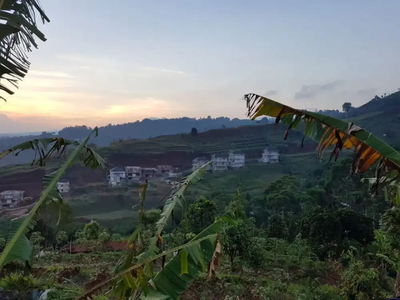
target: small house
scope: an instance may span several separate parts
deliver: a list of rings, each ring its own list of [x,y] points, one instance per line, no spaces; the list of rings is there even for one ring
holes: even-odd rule
[[[215,171],[223,171],[228,169],[228,156],[221,154],[213,154],[211,159],[212,163],[212,170]]]
[[[24,193],[26,192],[19,190],[7,190],[0,193],[0,201],[1,205],[0,206],[3,208],[9,208],[13,207],[18,204],[22,202],[24,198]]]
[[[142,168],[138,166],[127,166],[125,167],[126,177],[127,181],[137,181],[140,179],[142,172]]]
[[[69,181],[65,179],[61,179],[61,180],[57,182],[57,188],[60,193],[68,193],[70,190],[70,183]]]
[[[166,175],[172,170],[172,166],[170,165],[157,165],[157,169],[159,174],[162,175]]]
[[[229,167],[234,168],[241,168],[245,166],[245,155],[243,152],[236,150],[231,150],[228,157],[228,163]]]
[[[142,177],[145,178],[152,178],[157,176],[158,174],[158,169],[156,168],[142,168]]]
[[[279,150],[275,148],[274,148],[269,147],[265,148],[262,154],[262,156],[259,160],[260,162],[267,163],[279,163]]]
[[[192,162],[192,171],[194,171],[200,168],[201,167],[205,164],[209,162],[209,158],[208,160],[206,157],[196,157]],[[206,170],[210,170],[211,169],[211,165],[207,165]]]
[[[124,169],[119,167],[115,167],[110,170],[109,178],[109,183],[111,186],[115,186],[120,184],[126,182],[126,173]]]

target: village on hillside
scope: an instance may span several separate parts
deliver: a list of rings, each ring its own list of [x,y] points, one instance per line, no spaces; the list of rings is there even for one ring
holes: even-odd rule
[[[182,176],[178,169],[170,165],[158,165],[155,167],[127,166],[123,167],[115,167],[109,170],[107,178],[108,184],[112,187],[118,186],[125,183],[134,182],[144,182],[151,179],[157,179],[162,180],[166,183],[172,185],[179,181]],[[227,155],[223,154],[213,154],[210,158],[204,157],[196,157],[192,162],[192,172],[210,161],[212,163],[207,166],[206,170],[212,172],[224,171],[242,168],[246,165],[246,158],[243,152],[236,150],[231,150]],[[6,210],[15,208],[24,204],[27,198],[24,190],[5,190],[0,193],[0,210]],[[279,150],[267,146],[263,151],[261,157],[257,160],[262,163],[279,163]],[[70,183],[67,179],[61,179],[57,184],[58,191],[62,194],[69,193],[71,188]]]
[[[158,165],[154,168],[135,166],[115,167],[110,170],[107,178],[109,186],[117,186],[129,182],[144,182],[152,178],[161,178],[168,184],[175,184],[181,176],[182,172],[170,165]],[[206,171],[223,171],[236,169],[244,167],[246,163],[245,153],[237,150],[231,150],[228,155],[222,154],[213,154],[210,159],[204,156],[195,158],[192,162],[192,172],[211,161],[211,164],[206,167]],[[279,163],[279,149],[268,147],[263,150],[262,155],[258,160],[259,162],[266,163]]]

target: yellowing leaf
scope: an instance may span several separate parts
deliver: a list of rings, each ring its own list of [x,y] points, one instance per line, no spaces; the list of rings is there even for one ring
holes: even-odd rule
[[[183,248],[180,252],[181,258],[181,275],[186,274],[188,274],[188,255],[187,253]]]

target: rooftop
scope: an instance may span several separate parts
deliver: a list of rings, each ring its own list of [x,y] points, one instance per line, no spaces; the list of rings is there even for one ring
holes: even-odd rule
[[[242,151],[238,150],[231,150],[231,152],[229,153],[239,155],[244,155],[244,153]]]
[[[205,157],[196,157],[193,161],[193,162],[204,161],[208,161],[210,160]]]
[[[223,154],[213,154],[212,157],[215,158],[223,158],[227,159],[227,155]]]
[[[57,182],[64,183],[68,183],[70,182],[66,179],[61,179]]]
[[[6,190],[2,192],[1,191],[0,195],[15,194],[20,194],[25,192],[21,190]]]
[[[119,167],[115,167],[111,169],[110,172],[125,172],[123,168]]]

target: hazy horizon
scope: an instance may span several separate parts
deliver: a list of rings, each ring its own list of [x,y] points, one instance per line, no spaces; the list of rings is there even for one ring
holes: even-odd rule
[[[32,63],[30,71],[14,95],[7,98],[8,102],[0,102],[0,133],[37,132],[76,125],[99,126],[131,122],[151,117],[159,118],[219,116],[245,118],[246,107],[242,97],[245,93],[254,92],[299,108],[340,109],[343,102],[351,102],[357,107],[375,96],[396,91],[399,86],[397,71],[400,67],[397,50],[400,45],[397,29],[400,24],[396,14],[400,7],[400,1],[388,0],[382,3],[370,0],[337,1],[331,2],[312,0],[306,2],[287,0],[283,2],[255,0],[249,2],[234,0],[192,1],[172,0],[167,2],[122,0],[110,11],[108,2],[101,0],[86,0],[79,3],[79,10],[74,1],[66,3],[60,0],[41,0],[42,4],[51,22],[40,26],[48,40],[28,55]]]

